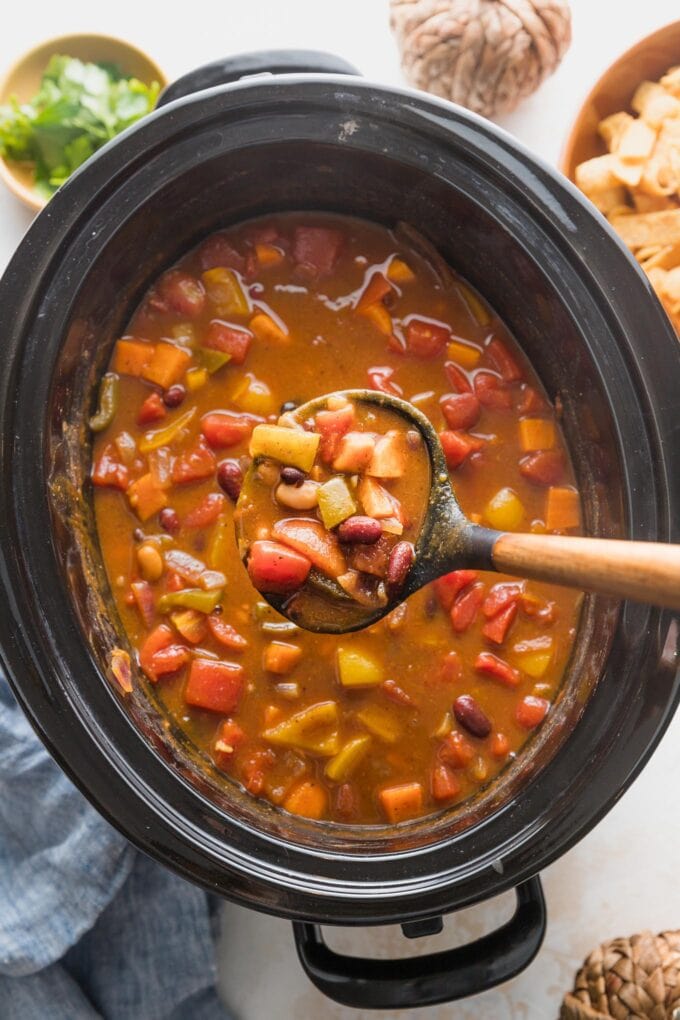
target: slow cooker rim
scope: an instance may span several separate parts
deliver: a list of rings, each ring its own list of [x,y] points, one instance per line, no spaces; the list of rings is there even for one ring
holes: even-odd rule
[[[305,85],[312,83],[307,80],[311,78],[315,81],[319,81],[323,85],[327,84],[329,76],[299,76],[289,76],[294,80],[294,84],[299,84],[303,81]],[[255,84],[254,82],[250,82],[245,85],[227,86],[223,88],[215,90],[209,90],[209,92],[203,93],[200,96],[206,96],[218,94],[218,95],[222,94],[225,90],[231,90],[247,88],[252,88]],[[500,892],[501,887],[506,887],[512,885],[517,879],[517,875],[513,875],[512,878],[508,879],[504,886],[499,882],[496,887]],[[193,97],[189,99],[177,101],[177,105],[191,105],[196,101]],[[340,79],[336,79],[332,76],[330,77],[331,82],[338,81],[343,87],[347,86],[348,81],[346,78]],[[440,107],[451,117],[451,109],[445,104],[441,102]],[[279,904],[274,908],[276,913],[284,913]],[[511,142],[511,147],[514,151],[513,156],[519,147],[513,142]],[[395,90],[390,90],[386,93],[391,99]],[[528,157],[531,163],[535,164],[537,162],[534,157]],[[299,912],[295,911],[289,916],[301,916]],[[366,83],[359,79],[358,81],[362,86],[366,86]],[[365,918],[360,918],[357,923],[365,922]],[[411,94],[421,102],[423,101],[415,94]],[[25,704],[25,709],[28,709],[30,715],[30,706]],[[3,575],[5,572],[4,556],[3,559]],[[400,910],[400,915],[405,915],[404,909]],[[642,768],[642,762],[638,762],[638,768]],[[489,130],[481,121],[480,123],[484,126],[485,131]],[[563,852],[564,846],[562,846],[559,852]],[[400,906],[402,909],[404,905],[402,900]],[[603,808],[601,813],[605,812],[607,808]],[[168,107],[167,110],[172,110],[172,107]],[[652,747],[649,748],[649,753],[651,753]],[[474,118],[465,118],[469,120]],[[251,901],[245,900],[246,903]],[[499,139],[495,138],[496,142]],[[61,196],[57,196],[58,199]],[[53,744],[53,750],[55,749]],[[235,895],[234,898],[238,898]],[[417,916],[415,914],[411,916]],[[311,914],[306,916],[312,916]],[[6,580],[6,575],[4,579]],[[409,93],[405,93],[410,95]],[[660,734],[658,734],[659,738]]]

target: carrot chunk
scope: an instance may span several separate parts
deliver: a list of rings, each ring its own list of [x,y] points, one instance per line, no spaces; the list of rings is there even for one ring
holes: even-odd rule
[[[190,705],[216,712],[229,713],[237,707],[243,688],[243,668],[236,664],[207,659],[196,658],[192,662],[184,695],[185,702]]]
[[[143,378],[165,389],[179,382],[182,378],[191,360],[191,356],[188,352],[173,344],[161,342],[155,346],[152,358],[140,373]]]
[[[290,673],[298,663],[302,655],[302,649],[297,645],[273,640],[265,649],[263,656],[263,666],[266,671],[282,675]]]
[[[152,473],[148,472],[131,484],[127,490],[127,495],[130,505],[136,512],[141,521],[145,521],[167,505],[168,499],[166,492],[158,484]]]
[[[536,418],[522,418],[519,423],[519,437],[522,450],[527,453],[542,450],[551,450],[555,445],[555,429],[554,424],[550,419]]]
[[[392,285],[381,271],[375,271],[372,274],[359,298],[355,307],[355,311],[360,313],[364,311],[369,307],[377,302],[382,301],[384,297],[392,291]]]
[[[307,780],[294,787],[283,802],[283,808],[293,814],[316,820],[321,819],[326,812],[328,804],[327,794],[323,786],[317,782]]]
[[[385,788],[379,791],[379,799],[383,810],[387,818],[391,823],[396,824],[404,820],[415,817],[422,812],[423,800],[423,792],[421,784],[417,782],[411,782]]]
[[[281,249],[270,243],[257,243],[255,246],[255,252],[259,265],[264,268],[274,266],[280,264],[284,258],[284,254]]]
[[[113,359],[112,370],[120,374],[135,376],[140,376],[151,361],[155,352],[155,345],[140,340],[123,338],[117,341]]]
[[[548,531],[559,530],[564,530],[578,526],[580,522],[580,504],[578,492],[574,488],[553,486],[549,488],[547,495],[545,521]]]
[[[269,341],[275,344],[280,344],[287,343],[290,338],[289,333],[276,322],[273,317],[263,312],[257,312],[250,321],[249,326],[252,331],[259,340],[264,341]]]

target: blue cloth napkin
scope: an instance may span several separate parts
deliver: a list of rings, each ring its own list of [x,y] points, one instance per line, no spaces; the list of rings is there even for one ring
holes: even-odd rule
[[[227,1020],[228,1015],[218,1000],[215,984],[215,904],[201,891],[135,851],[91,806],[54,763],[33,732],[0,673],[0,1017],[23,1020]]]

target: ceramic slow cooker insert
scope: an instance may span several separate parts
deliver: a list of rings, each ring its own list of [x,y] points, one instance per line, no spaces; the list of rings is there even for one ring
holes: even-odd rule
[[[503,980],[525,966],[540,946],[545,919],[537,872],[588,832],[643,767],[673,714],[678,698],[678,620],[671,612],[587,597],[576,645],[556,708],[522,753],[482,794],[458,808],[409,824],[360,828],[304,821],[246,795],[171,729],[142,689],[126,699],[107,676],[109,649],[123,641],[98,550],[88,486],[90,442],[86,424],[113,343],[149,283],[201,237],[231,223],[277,210],[316,209],[348,213],[384,223],[411,222],[489,300],[520,341],[552,398],[561,394],[564,426],[584,500],[588,534],[680,542],[680,451],[672,439],[680,373],[677,339],[643,275],[600,217],[566,181],[485,120],[421,94],[380,87],[352,75],[282,71],[348,71],[347,65],[319,55],[264,54],[209,67],[170,88],[164,107],[106,147],[63,187],[28,232],[0,283],[2,467],[0,569],[6,611],[0,617],[1,656],[17,696],[50,751],[96,806],[138,846],[181,874],[228,898],[294,919],[301,958],[312,979],[330,995],[356,1006],[415,1005],[468,994]],[[518,886],[518,913],[504,928],[476,944],[408,964],[339,958],[324,946],[317,927],[302,922],[358,924],[401,922],[412,936],[437,927],[433,917]],[[232,80],[268,68],[277,74]]]

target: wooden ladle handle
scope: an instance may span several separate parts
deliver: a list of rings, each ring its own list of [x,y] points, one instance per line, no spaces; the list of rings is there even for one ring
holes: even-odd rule
[[[672,609],[680,609],[680,545],[575,537],[502,533],[494,543],[492,557],[495,566],[500,571],[524,577],[556,583],[617,597],[630,599]]]

